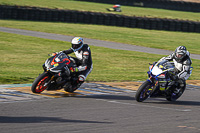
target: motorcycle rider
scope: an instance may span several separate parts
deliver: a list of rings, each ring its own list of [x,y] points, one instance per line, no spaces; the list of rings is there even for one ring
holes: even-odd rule
[[[185,46],[180,46],[176,48],[175,52],[174,52],[170,55],[166,57],[161,58],[161,60],[164,60],[173,61],[175,66],[175,76],[171,78],[174,80],[174,82],[171,82],[171,86],[175,84],[175,81],[178,82],[180,85],[180,87],[183,87],[185,83],[185,82],[190,76],[191,72],[190,70],[192,62],[190,58],[190,54],[187,50]],[[178,93],[179,90],[176,90],[174,91]]]
[[[86,80],[87,77],[91,72],[93,68],[93,65],[92,60],[90,46],[89,48],[88,44],[84,44],[83,38],[79,37],[74,37],[71,42],[72,46],[70,49],[62,51],[63,52],[66,54],[69,54],[74,52],[77,58],[73,57],[70,57],[70,59],[74,61],[75,65],[76,63],[77,65],[76,67],[72,67],[70,68],[71,72],[76,72],[78,75],[78,80],[73,82],[72,87],[71,85],[68,89],[69,92],[72,92],[80,87],[82,83]]]
[[[122,11],[120,7],[122,6],[118,4],[115,5],[112,6],[114,7],[108,8],[107,9],[108,11],[112,11],[121,12]]]

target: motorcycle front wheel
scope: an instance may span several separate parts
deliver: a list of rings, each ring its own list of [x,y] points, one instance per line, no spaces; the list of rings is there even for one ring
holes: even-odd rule
[[[151,83],[149,81],[145,81],[139,88],[136,93],[135,97],[136,101],[141,102],[142,102],[148,98],[149,96],[149,90],[151,87]]]
[[[51,77],[47,72],[43,72],[45,73],[40,74],[35,80],[32,85],[31,90],[33,93],[40,93],[46,89],[47,88],[47,84]]]

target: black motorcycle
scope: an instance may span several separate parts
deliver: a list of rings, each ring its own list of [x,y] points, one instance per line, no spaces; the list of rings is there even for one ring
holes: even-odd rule
[[[73,92],[72,86],[77,79],[77,74],[70,71],[71,68],[76,66],[75,62],[69,56],[62,52],[58,52],[60,53],[55,53],[53,56],[46,60],[46,61],[43,65],[44,72],[37,77],[33,83],[31,89],[33,93],[40,93],[44,91],[45,90],[59,90],[63,88],[64,88],[65,91],[69,92]]]

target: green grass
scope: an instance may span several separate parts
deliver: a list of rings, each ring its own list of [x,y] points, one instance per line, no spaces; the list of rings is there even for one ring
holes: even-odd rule
[[[35,78],[41,73],[43,72],[42,65],[47,58],[48,58],[47,54],[57,51],[59,51],[70,48],[70,42],[58,41],[20,35],[0,32],[0,50],[1,54],[0,63],[0,84],[25,83],[32,83]],[[162,57],[161,55],[149,54],[137,52],[110,49],[101,47],[91,46],[94,68],[91,74],[88,76],[87,81],[142,81],[147,78],[148,64],[158,60]],[[193,60],[193,65],[194,69],[192,77],[189,79],[199,79],[199,74],[200,64],[199,60]]]
[[[186,46],[191,53],[195,54],[199,54],[200,52],[200,34],[198,33],[176,32],[162,31],[150,30],[131,28],[120,27],[108,26],[97,25],[79,24],[66,23],[46,22],[40,22],[22,21],[18,21],[0,20],[0,26],[2,27],[6,27],[22,29],[28,30],[39,31],[43,32],[59,34],[75,36],[80,36],[85,38],[89,38],[109,41],[135,45],[148,47],[162,49],[170,50],[174,51],[176,47],[182,45]]]
[[[53,8],[65,9],[76,10],[87,11],[100,12],[111,13],[105,9],[114,6],[110,4],[105,4],[89,2],[85,2],[76,0],[1,0],[0,3],[1,4],[13,5],[32,6],[40,7]],[[169,18],[175,19],[190,20],[195,21],[199,21],[200,19],[200,13],[188,12],[179,11],[165,10],[161,9],[145,8],[139,7],[123,6],[122,4],[122,12],[114,14],[118,14],[130,16],[140,16],[145,17],[143,16],[150,17]]]

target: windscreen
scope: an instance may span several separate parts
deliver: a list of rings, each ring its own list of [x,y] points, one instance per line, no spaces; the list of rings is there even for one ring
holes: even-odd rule
[[[167,69],[173,70],[174,68],[174,63],[172,62],[166,61],[168,60],[164,60],[159,63],[158,64],[157,66],[159,66],[157,67],[163,70],[169,70]]]
[[[59,62],[69,57],[66,55],[67,54],[61,53],[55,58],[55,62]]]

